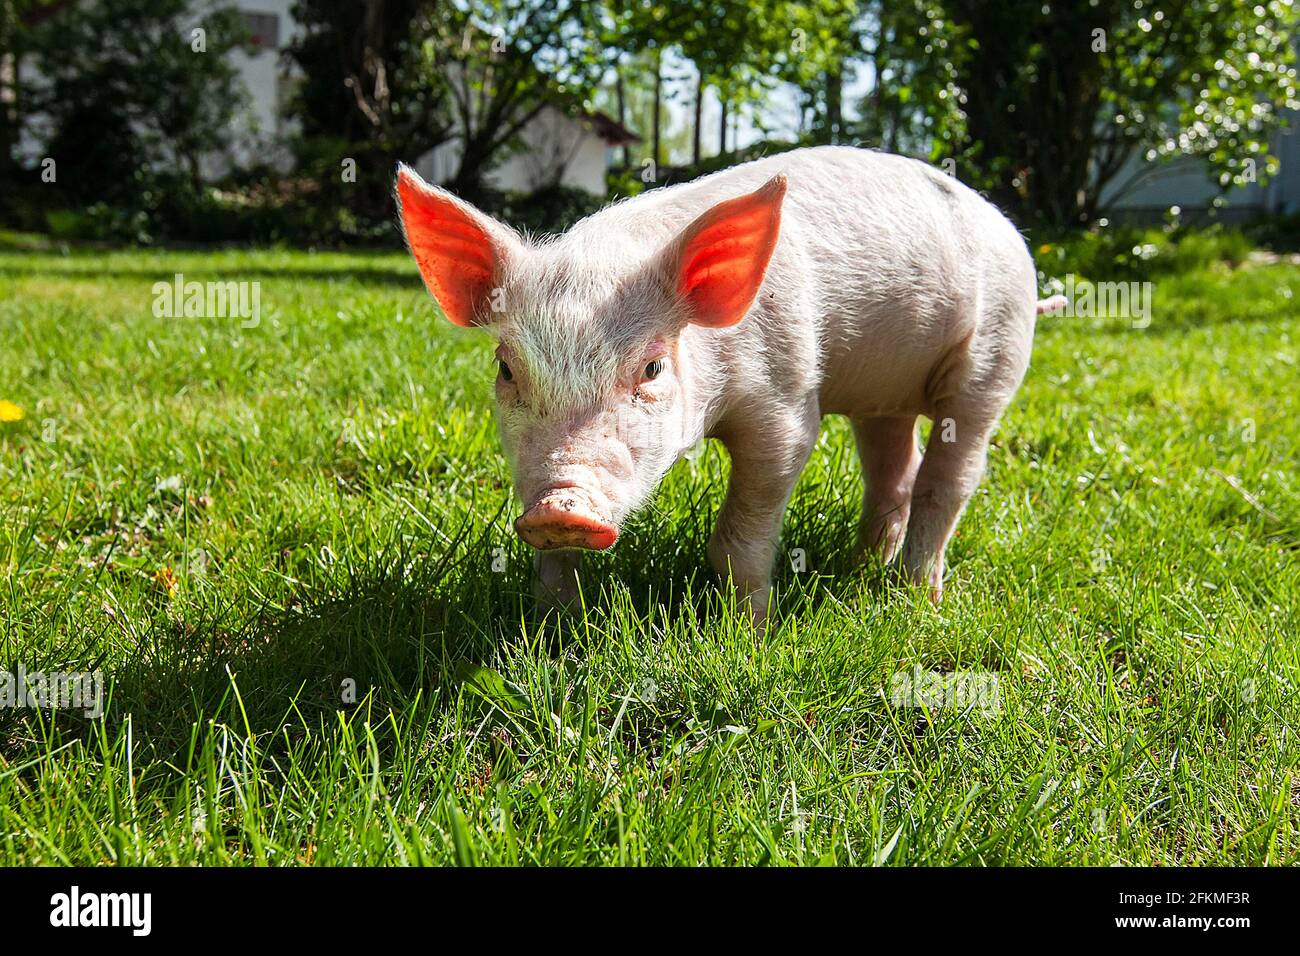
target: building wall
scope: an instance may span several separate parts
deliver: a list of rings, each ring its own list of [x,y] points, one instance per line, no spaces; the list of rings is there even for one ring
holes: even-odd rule
[[[495,189],[514,192],[531,192],[554,183],[557,170],[562,170],[559,184],[600,196],[606,195],[606,175],[609,165],[608,148],[604,140],[593,132],[582,122],[553,107],[547,106],[521,131],[518,146],[489,171],[484,178],[485,183]],[[441,145],[412,164],[419,174],[434,183],[446,183],[456,174],[461,153],[461,144],[455,139]]]
[[[1183,212],[1192,214],[1209,209],[1221,190],[1204,161],[1192,156],[1157,164],[1138,158],[1130,161],[1115,178],[1102,197],[1108,201],[1115,195],[1115,189],[1137,173],[1148,172],[1135,187],[1117,198],[1110,207],[1120,218],[1159,219],[1171,206],[1178,206]],[[1219,217],[1229,220],[1245,220],[1259,215],[1278,213],[1289,214],[1300,213],[1300,113],[1286,111],[1289,126],[1275,135],[1271,150],[1279,160],[1279,172],[1265,183],[1251,183],[1232,187],[1225,195],[1226,206],[1219,211]]]
[[[232,153],[239,164],[255,161],[267,162],[280,171],[287,171],[293,163],[287,145],[296,127],[283,117],[292,89],[292,75],[279,53],[297,36],[298,26],[292,16],[293,0],[250,0],[236,5],[241,13],[275,17],[277,46],[273,49],[259,49],[253,52],[234,50],[229,59],[249,94],[247,115],[237,121],[232,132]],[[208,171],[214,178],[225,172],[224,164],[213,164]]]
[[[546,107],[522,132],[520,146],[488,173],[487,181],[498,189],[529,192],[554,184],[559,173],[559,184],[600,196],[605,196],[608,153],[604,140],[590,131],[581,121],[568,116],[557,109]]]

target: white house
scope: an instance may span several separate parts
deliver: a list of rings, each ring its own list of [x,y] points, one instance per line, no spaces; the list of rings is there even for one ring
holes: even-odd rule
[[[601,196],[605,195],[611,152],[615,147],[640,139],[605,114],[582,112],[570,114],[548,104],[521,131],[519,145],[484,176],[485,184],[501,190],[531,192],[550,186],[563,185]],[[413,165],[426,180],[444,183],[456,174],[461,151],[460,141],[453,139],[428,153]]]
[[[1102,199],[1110,199],[1127,184],[1133,184],[1109,204],[1117,218],[1157,220],[1173,207],[1194,215],[1207,209],[1221,192],[1205,163],[1197,157],[1187,157],[1162,163],[1148,162],[1140,158],[1130,161],[1113,180]],[[1284,111],[1288,126],[1275,134],[1271,151],[1279,160],[1278,172],[1265,183],[1251,182],[1232,187],[1224,196],[1225,204],[1217,215],[1226,221],[1244,221],[1262,214],[1300,214],[1300,112]]]
[[[293,92],[294,77],[280,55],[292,39],[296,29],[291,13],[294,0],[256,0],[251,4],[238,6],[253,43],[253,51],[238,49],[230,53],[230,61],[248,92],[248,115],[237,121],[231,145],[235,160],[243,162],[256,157],[266,160],[276,169],[287,170],[292,163],[287,144],[295,128],[285,116],[285,107]],[[207,171],[214,177],[226,171],[223,164],[213,164]]]

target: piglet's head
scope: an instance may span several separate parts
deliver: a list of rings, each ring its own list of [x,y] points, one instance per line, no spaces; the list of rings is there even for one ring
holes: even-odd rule
[[[401,166],[397,186],[405,237],[428,289],[449,321],[462,326],[481,326],[497,338],[495,383],[500,434],[524,510],[514,526],[521,537],[535,548],[607,549],[617,540],[622,520],[643,503],[679,455],[699,438],[700,404],[715,392],[691,361],[700,337],[683,335],[686,329],[721,329],[741,323],[758,293],[778,238],[785,179],[778,176],[756,191],[715,204],[658,249],[628,234],[602,235],[589,225],[553,240],[530,244],[509,228]]]

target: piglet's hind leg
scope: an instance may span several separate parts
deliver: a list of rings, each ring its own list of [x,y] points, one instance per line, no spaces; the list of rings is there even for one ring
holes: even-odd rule
[[[894,560],[903,544],[911,508],[913,487],[922,458],[916,440],[916,416],[855,418],[853,422],[864,478],[864,501],[855,556],[860,561],[873,552],[886,564]]]

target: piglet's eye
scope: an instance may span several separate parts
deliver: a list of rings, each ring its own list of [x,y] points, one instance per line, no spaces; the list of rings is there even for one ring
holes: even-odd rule
[[[658,377],[662,372],[664,363],[662,359],[657,359],[648,363],[645,367],[643,374],[644,379],[648,380],[652,380]]]
[[[499,372],[502,379],[508,382],[513,380],[513,375],[511,370],[506,362],[502,360],[498,360]]]

